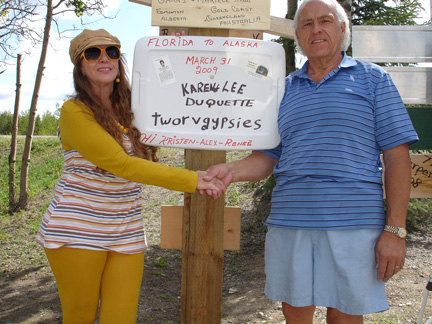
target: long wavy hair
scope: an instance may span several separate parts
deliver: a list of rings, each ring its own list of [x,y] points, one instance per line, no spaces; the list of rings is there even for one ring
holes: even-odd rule
[[[123,131],[118,127],[117,122],[129,130],[127,134],[131,142],[134,155],[145,159],[157,162],[158,160],[156,153],[158,148],[146,145],[140,141],[140,132],[132,123],[134,116],[131,106],[131,90],[128,76],[125,68],[126,60],[123,54],[118,62],[119,66],[119,73],[118,78],[120,82],[113,81],[114,85],[113,91],[110,97],[112,103],[113,111],[104,107],[101,101],[95,94],[88,79],[83,75],[81,65],[82,58],[78,58],[73,71],[73,75],[74,85],[76,93],[71,98],[81,102],[89,108],[97,122],[127,151],[123,143]]]

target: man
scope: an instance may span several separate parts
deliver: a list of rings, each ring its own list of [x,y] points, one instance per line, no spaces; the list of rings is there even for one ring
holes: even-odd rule
[[[389,309],[383,284],[403,267],[405,256],[406,216],[410,187],[410,163],[408,145],[419,140],[400,97],[389,76],[383,69],[375,65],[355,60],[345,54],[350,38],[348,20],[345,12],[336,0],[304,0],[298,9],[295,18],[296,42],[308,60],[301,69],[290,74],[286,80],[286,91],[279,110],[280,145],[273,150],[257,151],[242,160],[210,167],[208,177],[219,177],[226,185],[238,181],[254,181],[263,179],[273,173],[277,182],[273,192],[271,213],[265,223],[268,227],[265,250],[266,266],[266,294],[270,299],[282,301],[282,308],[287,324],[312,324],[315,306],[327,307],[327,323],[363,324],[363,315]],[[386,214],[383,207],[381,150],[385,168]]]

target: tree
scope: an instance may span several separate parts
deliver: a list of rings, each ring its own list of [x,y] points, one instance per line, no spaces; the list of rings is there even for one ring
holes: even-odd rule
[[[19,54],[17,58],[17,72],[16,95],[15,104],[12,124],[11,131],[11,147],[9,157],[9,212],[13,210],[17,204],[16,197],[16,184],[15,180],[16,156],[16,149],[18,129],[18,115],[20,98],[21,80],[21,54]]]
[[[34,134],[36,135],[40,135],[42,128],[42,121],[40,116],[38,114],[35,119]]]
[[[59,117],[57,111],[52,114],[48,111],[46,111],[42,116],[40,119],[40,125],[38,133],[38,135],[56,135],[57,131]]]
[[[424,10],[420,0],[395,0],[391,1],[381,0],[359,0],[352,3],[352,25],[417,25],[414,19],[418,18],[422,10]]]
[[[5,112],[0,113],[0,135],[12,135],[12,142],[14,142],[13,134],[16,130],[16,135],[22,135],[26,134],[26,130],[28,125],[29,116],[28,111],[24,112],[20,115],[5,111]],[[38,115],[36,118],[34,135],[52,136],[56,136],[57,132],[58,125],[59,119],[59,112],[60,108],[58,103],[57,105],[58,107],[56,111],[52,113],[48,111],[44,112],[43,116]],[[18,125],[23,125],[19,131]],[[14,116],[18,116],[16,121],[14,120]]]
[[[77,17],[81,17],[85,14],[90,15],[97,13],[106,18],[103,13],[104,5],[101,0],[91,0],[86,2],[79,0],[59,0],[57,3],[53,4],[53,0],[47,0],[45,5],[46,9],[45,24],[43,34],[43,39],[41,53],[36,76],[35,84],[29,112],[29,119],[24,148],[22,160],[20,180],[20,194],[17,209],[26,209],[28,202],[28,195],[27,191],[28,187],[28,171],[31,151],[32,139],[34,131],[37,108],[38,97],[43,75],[44,65],[45,63],[52,23],[57,23],[55,16],[69,12],[73,12]]]
[[[284,47],[286,51],[286,73],[289,74],[290,72],[295,71],[295,44],[294,40],[289,39],[285,39],[284,42]],[[288,6],[287,13],[285,18],[288,19],[294,19],[295,12],[297,11],[297,7],[298,5],[297,0],[287,0],[288,2]]]
[[[0,135],[10,135],[12,130],[13,119],[13,115],[9,112],[5,112],[7,111],[0,113]]]
[[[28,130],[29,118],[29,111],[27,110],[19,114],[18,121],[18,133],[19,135],[23,135],[26,134],[27,128]]]
[[[36,45],[40,42],[41,36],[31,25],[37,18],[37,14],[38,2],[31,3],[32,0],[0,0],[0,66],[5,64],[6,60],[11,57],[15,57],[15,51],[22,40],[29,40],[32,46]]]
[[[295,44],[294,40],[288,38],[281,37],[274,40],[274,41],[282,45],[284,49],[285,53],[286,61],[286,72],[285,70],[286,75],[295,70]],[[287,0],[287,14],[284,18],[293,20],[295,13],[297,9],[298,0]]]

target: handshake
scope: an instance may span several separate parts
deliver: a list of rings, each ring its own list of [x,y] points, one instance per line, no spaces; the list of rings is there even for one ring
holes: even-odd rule
[[[246,181],[256,181],[264,179],[271,175],[278,160],[275,159],[259,151],[254,151],[249,155],[242,159],[228,163],[220,164],[209,167],[206,171],[198,171],[198,181],[197,188],[201,195],[206,194],[213,197],[215,199],[226,192],[227,187],[233,182]]]
[[[233,182],[233,176],[229,167],[229,163],[212,166],[205,171],[197,171],[198,177],[197,189],[201,195],[207,194],[215,199],[219,197],[226,192],[227,187]]]

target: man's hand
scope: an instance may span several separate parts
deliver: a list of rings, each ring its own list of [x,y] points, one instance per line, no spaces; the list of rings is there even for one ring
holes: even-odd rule
[[[384,231],[383,231],[376,245],[375,249],[376,267],[378,271],[378,280],[386,282],[395,274],[401,270],[403,266],[405,261],[406,251],[406,244],[405,239],[399,238],[394,234]]]
[[[278,161],[259,151],[255,151],[243,159],[231,162],[212,166],[207,169],[207,174],[203,179],[207,181],[211,181],[217,178],[221,181],[226,188],[233,182],[246,181],[256,181],[264,179],[271,175],[274,167]],[[200,194],[211,194],[205,190],[200,190]]]
[[[217,178],[213,177],[209,177],[208,179],[204,179],[208,172],[202,171],[196,171],[198,172],[198,176],[197,191],[198,189],[201,195],[205,192],[210,196],[211,196],[215,199],[219,197],[226,192],[226,187],[222,181]]]
[[[214,179],[218,179],[225,187],[226,188],[231,184],[233,177],[233,176],[230,169],[228,164],[224,163],[226,164],[220,164],[212,166],[207,169],[207,175],[202,178],[206,181],[213,181]],[[202,194],[206,193],[210,196],[211,192],[207,190],[200,190],[200,194]]]

